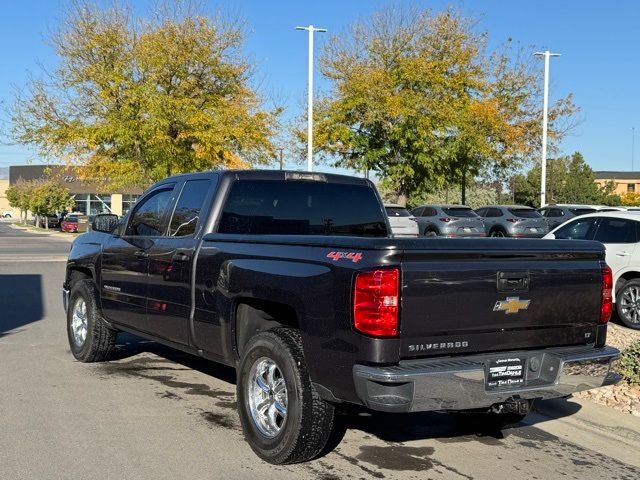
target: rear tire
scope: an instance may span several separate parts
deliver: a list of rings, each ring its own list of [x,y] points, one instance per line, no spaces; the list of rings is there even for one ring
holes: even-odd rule
[[[98,306],[98,295],[96,287],[92,280],[84,279],[76,282],[72,286],[67,314],[67,332],[71,352],[77,360],[86,363],[104,361],[111,359],[117,337],[117,331],[112,329],[105,321]]]
[[[256,334],[245,347],[238,369],[237,392],[239,415],[246,441],[260,458],[272,464],[288,464],[307,461],[321,454],[330,437],[333,427],[335,410],[333,405],[320,397],[309,378],[303,353],[300,332],[284,327]]]
[[[437,231],[436,231],[432,229],[427,229],[424,234],[427,237],[435,237],[439,236]]]
[[[616,293],[616,311],[621,322],[627,327],[633,329],[640,330],[640,280],[634,279],[626,282]]]
[[[501,230],[500,229],[496,229],[491,231],[489,236],[491,237],[498,238],[502,238],[506,237],[505,233]]]

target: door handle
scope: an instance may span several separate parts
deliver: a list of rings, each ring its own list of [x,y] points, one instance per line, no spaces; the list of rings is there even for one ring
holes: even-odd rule
[[[175,254],[174,254],[172,258],[172,261],[175,262],[185,262],[189,260],[190,258],[190,256],[185,253],[179,252]]]
[[[140,250],[139,250],[134,253],[134,255],[139,259],[145,259],[149,257],[149,255],[146,251]]]
[[[624,257],[629,256],[629,253],[627,252],[620,252],[616,254],[617,256]]]

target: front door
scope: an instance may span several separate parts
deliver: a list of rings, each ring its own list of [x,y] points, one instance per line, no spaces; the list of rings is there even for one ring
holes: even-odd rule
[[[156,188],[141,199],[120,232],[112,237],[103,250],[101,274],[101,286],[102,308],[105,317],[112,322],[144,331],[150,331],[146,325],[147,293],[147,279],[149,263],[149,251],[156,241],[166,231],[168,210],[172,200],[174,185],[170,184]]]
[[[182,344],[189,344],[190,334],[189,322],[191,311],[191,278],[196,244],[206,215],[202,209],[206,202],[212,182],[210,179],[198,179],[185,182],[170,221],[167,235],[156,239],[152,247],[148,250],[149,262],[147,317],[148,327],[158,336]]]

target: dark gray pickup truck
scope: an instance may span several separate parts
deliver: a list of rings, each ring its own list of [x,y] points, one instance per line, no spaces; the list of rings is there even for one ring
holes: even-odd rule
[[[609,367],[620,352],[604,345],[611,308],[611,271],[604,263],[604,247],[597,242],[484,239],[393,238],[376,188],[367,180],[336,175],[269,171],[224,171],[171,177],[151,187],[127,216],[120,220],[102,215],[95,218],[92,231],[75,239],[70,252],[64,284],[64,300],[71,353],[82,362],[109,360],[119,331],[127,331],[236,368],[238,409],[246,439],[260,457],[275,464],[310,460],[323,450],[333,429],[336,410],[351,403],[386,412],[435,411],[473,411],[502,426],[526,416],[534,399],[554,398],[615,382],[617,377]]]

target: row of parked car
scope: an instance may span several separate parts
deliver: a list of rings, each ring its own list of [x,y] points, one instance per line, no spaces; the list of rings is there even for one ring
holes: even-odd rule
[[[385,207],[394,235],[411,236],[422,235],[432,237],[486,237],[541,238],[552,230],[572,219],[582,215],[599,212],[618,211],[640,211],[640,208],[635,208],[576,205],[551,205],[537,210],[527,206],[517,205],[490,205],[474,210],[464,205],[425,205],[417,207],[410,211],[400,205],[388,204]]]
[[[65,212],[59,215],[54,213],[50,214],[37,216],[34,220],[34,225],[44,228],[46,227],[54,229],[59,229],[63,232],[78,233],[86,232],[90,227],[94,215],[87,216],[79,212]]]

